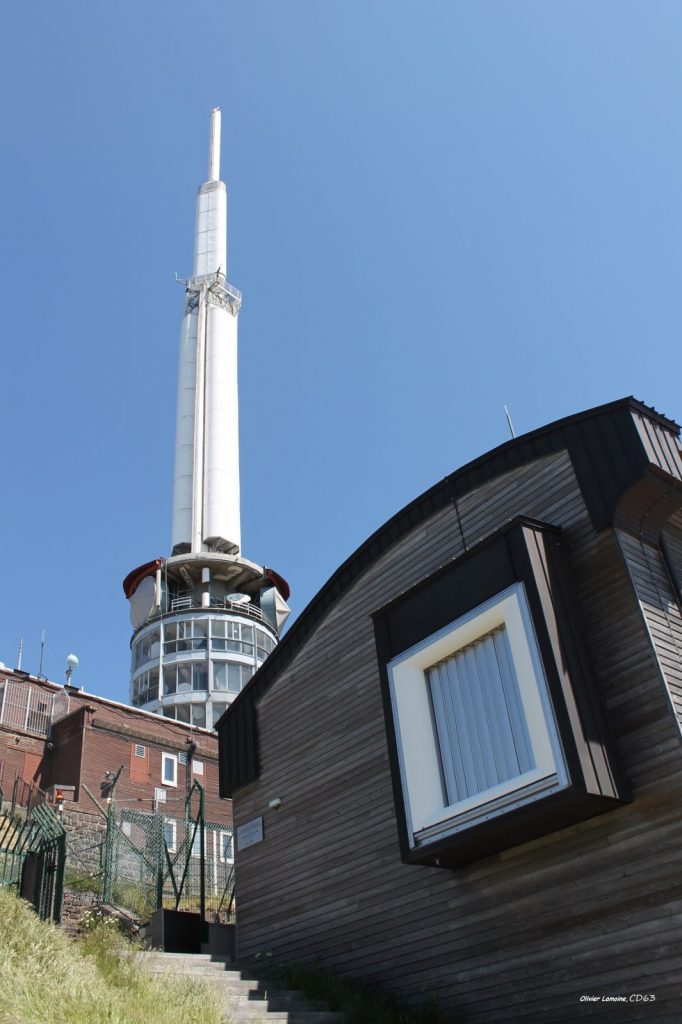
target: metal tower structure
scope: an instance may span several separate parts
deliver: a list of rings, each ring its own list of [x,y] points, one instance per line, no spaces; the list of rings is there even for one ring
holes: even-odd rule
[[[180,338],[171,556],[150,561],[130,572],[122,584],[129,603],[132,624],[130,698],[133,705],[202,727],[212,728],[238,692],[275,646],[288,613],[289,585],[276,572],[241,557],[237,359],[237,328],[242,294],[227,281],[227,190],[220,178],[220,110],[211,111],[208,179],[197,192],[193,274],[185,283],[186,297]]]

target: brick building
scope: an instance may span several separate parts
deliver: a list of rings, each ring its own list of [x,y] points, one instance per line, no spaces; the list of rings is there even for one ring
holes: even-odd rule
[[[166,807],[169,814],[179,814],[192,779],[197,779],[205,789],[205,819],[222,823],[231,831],[231,802],[218,798],[217,737],[214,733],[106,699],[69,686],[61,686],[23,672],[0,668],[0,785],[6,798],[10,798],[15,777],[34,783],[53,797],[57,789],[63,792],[65,812],[100,815],[111,793],[114,780],[116,803],[146,811]]]

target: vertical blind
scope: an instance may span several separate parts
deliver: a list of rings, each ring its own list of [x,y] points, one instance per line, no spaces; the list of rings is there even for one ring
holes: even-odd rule
[[[448,803],[452,805],[524,773],[535,766],[506,628],[500,626],[427,670]]]

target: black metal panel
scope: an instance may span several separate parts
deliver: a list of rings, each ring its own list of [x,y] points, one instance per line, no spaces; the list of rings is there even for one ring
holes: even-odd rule
[[[159,909],[152,914],[151,921],[151,947],[171,953],[197,954],[201,952],[202,934],[201,920],[199,913],[191,913],[165,909]]]

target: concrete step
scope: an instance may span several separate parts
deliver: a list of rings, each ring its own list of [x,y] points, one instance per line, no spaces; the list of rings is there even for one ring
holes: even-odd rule
[[[347,1024],[346,1018],[343,1014],[330,1011],[301,1010],[283,1011],[262,1011],[257,1008],[252,1012],[246,1012],[240,1009],[236,1010],[229,1009],[223,1020],[228,1024],[255,1024],[255,1022],[262,1021],[266,1024],[306,1024]]]
[[[173,954],[156,951],[135,954],[136,960],[148,971],[157,976],[169,973],[208,982],[212,987],[220,992],[225,1011],[225,1024],[256,1024],[260,1021],[267,1024],[347,1024],[344,1014],[330,1011],[324,1002],[308,1000],[301,992],[279,989],[263,979],[247,978],[240,970],[232,968],[227,957],[216,957],[209,954]]]

